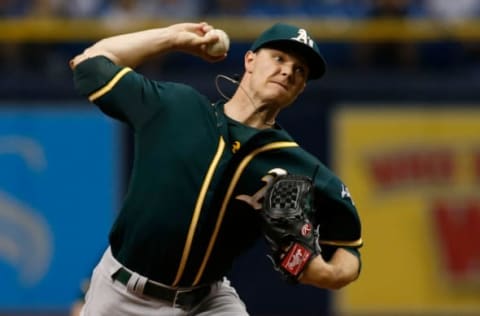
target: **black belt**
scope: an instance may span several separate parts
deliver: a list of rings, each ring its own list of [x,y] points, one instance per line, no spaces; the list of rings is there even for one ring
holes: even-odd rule
[[[197,304],[210,293],[211,286],[207,285],[192,289],[172,289],[155,283],[151,281],[147,281],[142,294],[149,297],[161,300],[165,300],[185,308],[189,308],[194,306]],[[112,275],[112,278],[127,286],[127,284],[133,274],[123,268],[120,268],[117,272]]]

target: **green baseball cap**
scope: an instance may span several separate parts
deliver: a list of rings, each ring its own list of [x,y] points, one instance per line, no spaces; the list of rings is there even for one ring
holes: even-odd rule
[[[250,49],[255,52],[262,47],[279,49],[280,50],[285,49],[297,52],[307,60],[309,71],[309,75],[308,80],[317,79],[323,76],[326,70],[326,62],[321,54],[317,45],[313,39],[308,34],[306,30],[295,26],[281,23],[277,23],[265,31],[255,40]]]

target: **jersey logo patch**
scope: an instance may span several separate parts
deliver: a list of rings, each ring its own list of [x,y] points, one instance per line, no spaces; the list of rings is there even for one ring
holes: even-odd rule
[[[232,144],[232,149],[231,149],[233,153],[239,152],[237,151],[240,150],[241,146],[241,143],[238,141],[234,141]]]
[[[354,205],[354,203],[350,193],[348,189],[345,185],[342,184],[341,198],[349,198],[351,200],[353,205]]]
[[[280,168],[274,168],[269,171],[267,175],[263,176],[261,180],[266,184],[253,195],[241,194],[236,196],[235,199],[243,201],[250,205],[250,206],[256,210],[261,210],[262,208],[263,198],[268,187],[271,182],[275,176],[288,174],[287,170]],[[238,147],[240,144],[238,141]]]

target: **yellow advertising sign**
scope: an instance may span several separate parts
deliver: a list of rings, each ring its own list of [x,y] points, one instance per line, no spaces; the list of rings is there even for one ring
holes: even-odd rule
[[[335,113],[333,128],[333,168],[348,186],[361,216],[364,245],[361,251],[363,266],[360,278],[339,293],[338,308],[346,315],[393,315],[409,315],[420,312],[443,313],[450,311],[455,315],[470,314],[480,315],[480,107],[463,108],[453,105],[439,108],[403,107],[344,107]]]

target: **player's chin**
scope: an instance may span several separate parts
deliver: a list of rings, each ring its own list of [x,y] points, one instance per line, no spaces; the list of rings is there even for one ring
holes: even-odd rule
[[[275,103],[283,105],[282,107],[285,107],[289,105],[295,100],[296,96],[293,96],[289,93],[282,89],[282,90],[278,89],[277,91],[268,91],[264,96],[264,100],[268,103]]]

